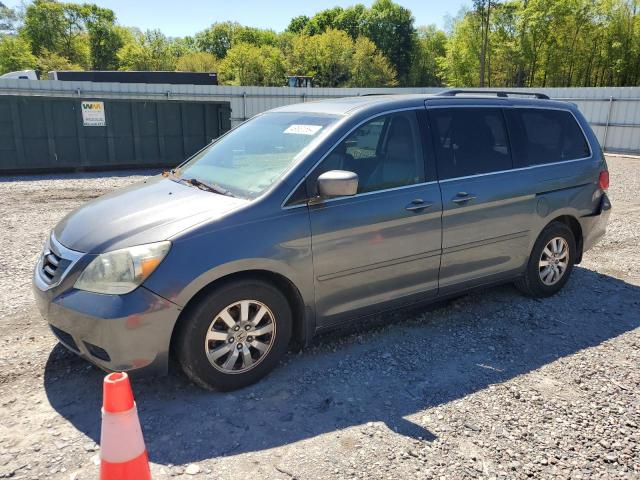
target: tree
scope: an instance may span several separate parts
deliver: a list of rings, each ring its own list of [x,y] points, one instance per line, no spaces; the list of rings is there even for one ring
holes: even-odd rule
[[[32,54],[29,44],[23,38],[6,35],[0,38],[0,74],[19,70],[34,69],[36,64],[36,58]]]
[[[82,37],[86,32],[84,22],[87,13],[87,9],[83,5],[79,5],[70,3],[59,4],[61,9],[63,28],[60,33],[61,43],[61,54],[71,61],[86,63],[86,54],[84,54],[88,49],[85,48],[83,53],[78,48],[79,44],[78,39]]]
[[[195,39],[195,47],[199,50],[213,54],[219,59],[223,59],[227,54],[228,50],[234,46],[241,43],[248,44],[260,47],[264,45],[277,46],[279,42],[278,34],[274,31],[269,29],[262,29],[243,26],[236,22],[222,22],[220,23],[215,23],[208,28],[196,34]]]
[[[296,75],[314,76],[316,85],[323,87],[333,87],[344,86],[349,79],[351,67],[350,63],[353,53],[353,42],[346,32],[330,29],[323,34],[311,36],[305,35],[298,36],[293,39],[292,48],[289,58],[289,72]]]
[[[57,52],[61,50],[62,40],[62,36],[65,29],[65,21],[62,6],[56,2],[48,0],[34,0],[34,2],[27,7],[25,14],[24,25],[20,33],[27,39],[31,46],[33,54],[38,55],[45,49],[51,52]]]
[[[82,12],[83,17],[89,37],[91,64],[92,69],[99,70],[116,70],[118,66],[117,52],[124,44],[124,36],[123,29],[115,25],[115,15],[113,11],[93,5],[84,5]]]
[[[443,83],[439,65],[446,55],[447,35],[432,24],[431,26],[418,28],[417,35],[416,44],[412,55],[411,66],[408,76],[407,86],[441,86]]]
[[[133,31],[123,46],[118,52],[117,56],[121,70],[132,70],[171,71],[175,70],[177,59],[176,55],[171,51],[171,43],[167,37],[158,30],[148,30],[143,33],[139,31]]]
[[[333,27],[334,28],[344,31],[354,40],[365,33],[366,14],[367,10],[365,6],[361,4],[357,4],[346,8],[339,13],[335,19]]]
[[[334,7],[332,8],[323,10],[317,13],[309,20],[305,26],[304,31],[307,35],[318,35],[323,33],[327,30],[336,28],[337,18],[343,13],[343,9],[340,7]]]
[[[289,73],[297,75],[312,76],[316,85],[323,87],[337,87],[348,86],[361,87],[392,86],[397,85],[396,72],[388,59],[378,50],[373,42],[365,37],[358,37],[354,43],[346,32],[329,28],[323,34],[311,36],[307,35],[293,37],[291,51],[287,54]]]
[[[229,49],[226,56],[220,64],[219,73],[219,77],[222,83],[232,85],[261,85],[263,78],[263,63],[260,48],[246,43],[241,43]]]
[[[177,60],[176,69],[177,71],[196,72],[217,72],[218,66],[218,59],[212,54],[205,52],[196,52],[198,51],[188,53],[182,56]]]
[[[640,84],[640,0],[473,0],[471,9],[462,10],[443,33],[433,26],[416,28],[410,11],[390,0],[375,0],[369,9],[362,4],[324,9],[310,17],[303,15],[292,18],[285,32],[243,26],[236,22],[218,22],[192,37],[168,38],[159,31],[142,32],[118,26],[113,11],[88,3],[77,3],[54,0],[31,0],[17,12],[0,6],[0,36],[17,35],[20,41],[4,41],[4,64],[41,65],[48,68],[146,69],[221,70],[221,81],[236,84],[281,85],[285,74],[312,75],[319,86],[386,85],[395,80],[401,86],[437,86],[446,84],[460,86],[624,86]]]
[[[286,30],[286,31],[291,33],[298,34],[303,33],[304,30],[307,24],[309,23],[310,19],[307,15],[301,15],[296,17],[292,18]]]
[[[276,46],[278,42],[278,36],[275,31],[268,29],[262,29],[251,27],[240,27],[233,33],[232,40],[232,45],[239,43],[247,43],[258,47],[266,45],[272,46]]]
[[[93,4],[64,3],[53,0],[35,0],[25,9],[24,25],[19,32],[31,45],[33,54],[40,56],[45,49],[48,55],[55,54],[66,58],[73,64],[100,69],[117,67],[116,53],[123,43],[120,33],[115,24],[115,15],[113,11]]]
[[[402,84],[406,83],[415,46],[415,35],[414,20],[409,10],[395,3],[391,0],[376,0],[369,10],[362,3],[346,8],[336,7],[322,10],[310,18],[302,16],[293,19],[288,28],[288,32],[301,33],[311,37],[321,34],[329,30],[338,30],[346,32],[353,41],[362,36],[368,37],[392,64]]]
[[[75,64],[65,57],[54,52],[50,52],[45,48],[37,58],[36,67],[46,78],[46,74],[51,71],[70,70],[74,71],[83,70],[82,65]]]
[[[215,23],[208,28],[196,34],[195,38],[195,42],[198,49],[215,55],[218,59],[222,59],[227,55],[227,51],[233,46],[233,38],[235,33],[241,26],[236,22],[222,22],[220,23]]]
[[[264,45],[259,49],[263,60],[263,77],[261,85],[266,86],[281,86],[285,84],[286,68],[286,60],[282,51],[275,47],[268,45]]]
[[[397,85],[396,74],[390,63],[376,48],[372,41],[365,37],[358,37],[355,42],[351,64],[350,79],[349,77],[348,86],[353,87],[391,87]]]
[[[349,79],[351,63],[351,58],[353,54],[353,42],[345,32],[332,29],[330,29],[320,35],[311,38],[315,40],[313,43],[317,52],[316,61],[317,72],[316,76],[316,80],[319,86],[334,87],[343,86]]]
[[[461,87],[478,86],[480,40],[479,31],[476,19],[471,15],[463,11],[453,23],[453,28],[446,45],[446,55],[438,61],[439,69],[443,74],[446,85]]]
[[[491,0],[473,0],[474,9],[476,14],[480,20],[480,31],[481,41],[479,65],[480,72],[479,79],[480,87],[485,87],[485,77],[487,66],[487,52],[489,45],[489,33],[491,17],[491,8],[495,5],[495,1]]]
[[[405,84],[410,69],[412,53],[415,45],[415,35],[414,20],[409,10],[395,3],[391,0],[376,0],[365,15],[364,34],[371,39],[380,51],[390,60],[396,71],[401,84]]]

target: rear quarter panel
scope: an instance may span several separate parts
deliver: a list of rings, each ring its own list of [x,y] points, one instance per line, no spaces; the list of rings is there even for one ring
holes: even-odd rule
[[[591,154],[589,158],[555,163],[517,171],[516,176],[532,176],[529,180],[524,182],[530,192],[536,194],[535,213],[532,219],[532,234],[529,240],[529,252],[543,228],[553,220],[564,215],[575,217],[579,222],[583,231],[583,237],[588,237],[591,223],[587,219],[599,210],[602,197],[602,192],[599,187],[599,172],[606,169],[606,163],[597,139],[581,112],[572,104],[569,109],[574,115],[581,127],[590,146]]]

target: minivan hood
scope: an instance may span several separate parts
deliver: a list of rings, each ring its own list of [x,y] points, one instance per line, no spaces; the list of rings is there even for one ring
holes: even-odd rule
[[[232,210],[248,203],[248,200],[221,195],[176,182],[161,176],[157,176],[97,198],[72,212],[59,222],[54,231],[55,238],[66,247],[73,250],[90,253],[99,253],[120,248],[165,240],[196,224],[217,219]]]

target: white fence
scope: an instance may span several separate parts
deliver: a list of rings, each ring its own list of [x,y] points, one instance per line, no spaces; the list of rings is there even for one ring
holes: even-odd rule
[[[0,79],[0,94],[53,96],[86,98],[122,98],[203,101],[213,100],[230,102],[232,111],[232,125],[236,125],[246,119],[260,112],[283,105],[329,98],[363,95],[369,93],[436,93],[443,88],[307,88],[177,85],[133,84]],[[535,88],[522,90],[545,93],[552,98],[573,102],[579,107],[590,123],[604,149],[609,152],[640,153],[640,87],[607,87],[603,88]],[[504,89],[514,91],[519,89]]]

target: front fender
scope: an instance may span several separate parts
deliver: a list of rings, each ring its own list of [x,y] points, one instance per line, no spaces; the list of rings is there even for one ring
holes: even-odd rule
[[[306,308],[315,311],[310,225],[307,207],[288,210],[281,210],[277,215],[267,218],[204,231],[194,231],[174,240],[169,254],[144,284],[148,289],[182,307],[186,306],[195,295],[213,282],[232,274],[255,270],[271,272],[287,278],[299,291]]]

